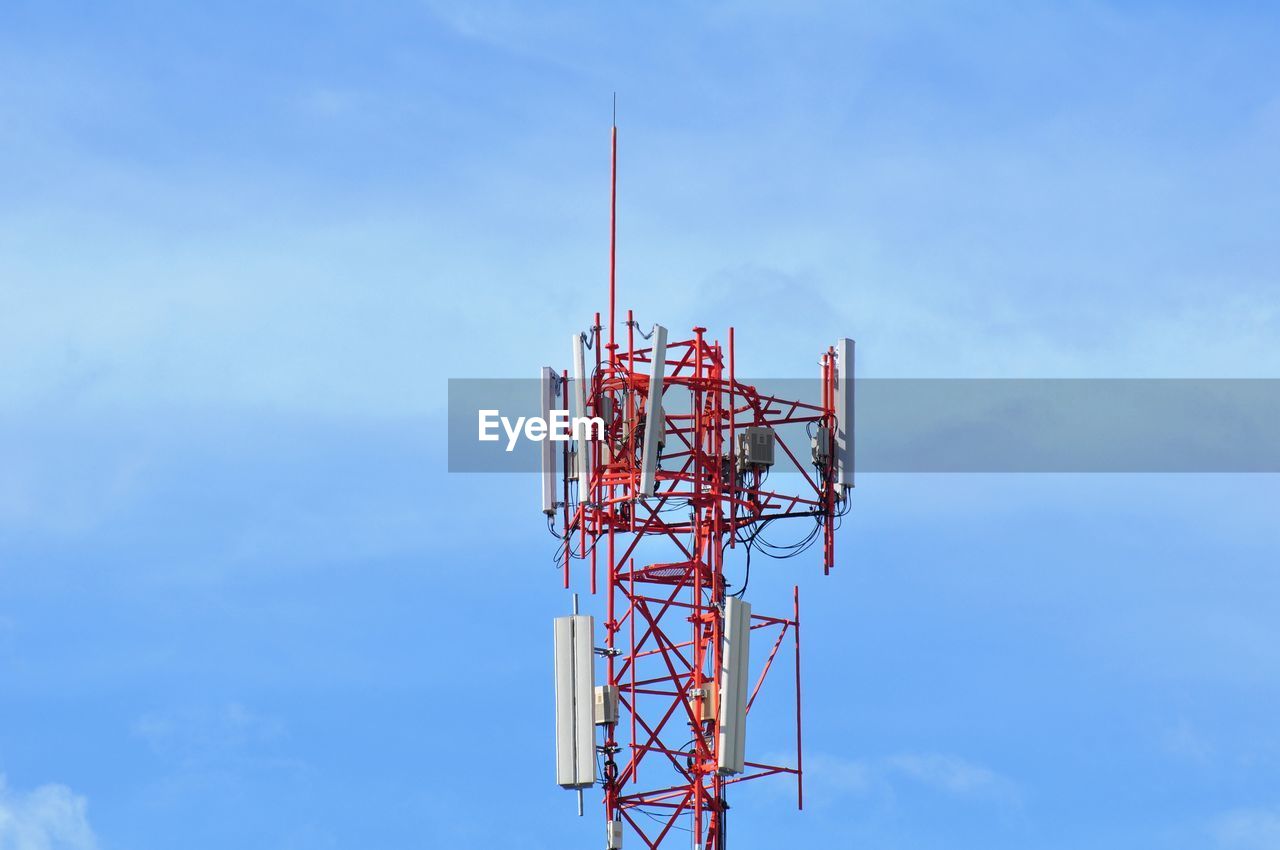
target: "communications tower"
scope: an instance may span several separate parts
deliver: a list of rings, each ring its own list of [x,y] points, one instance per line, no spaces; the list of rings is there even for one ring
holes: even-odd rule
[[[610,275],[607,325],[597,312],[588,330],[572,337],[572,371],[542,368],[541,401],[545,420],[572,415],[572,440],[542,443],[542,508],[561,547],[556,555],[565,588],[589,589],[594,614],[582,612],[575,592],[572,614],[554,620],[557,784],[577,791],[580,815],[585,788],[602,788],[607,850],[629,847],[657,848],[674,843],[700,850],[726,850],[731,790],[737,783],[769,776],[794,776],[798,807],[803,808],[799,589],[773,614],[757,613],[746,599],[752,554],[787,559],[819,545],[824,574],[834,567],[834,532],[848,508],[853,482],[853,341],[843,338],[822,352],[811,400],[783,399],[736,379],[734,328],[723,344],[700,326],[675,340],[661,323],[644,332],[629,310],[621,323],[616,307],[617,123],[611,143]],[[774,661],[781,652],[794,652],[795,763],[776,766],[748,756],[746,741],[751,711]],[[799,540],[785,545],[769,538],[785,525],[799,529]]]

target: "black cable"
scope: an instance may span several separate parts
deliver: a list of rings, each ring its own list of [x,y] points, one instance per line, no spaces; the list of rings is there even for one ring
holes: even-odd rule
[[[640,330],[640,323],[634,320],[621,322],[623,325],[629,327],[634,327],[636,332],[642,337],[647,340],[652,338],[653,334],[653,329],[647,334]]]
[[[782,560],[794,557],[806,551],[818,537],[821,529],[821,515],[815,515],[815,525],[805,536],[795,543],[781,545],[772,543],[763,536],[763,529],[777,517],[761,521],[744,543],[748,543],[753,546],[758,544],[762,554],[778,560]]]
[[[665,824],[669,823],[672,828],[687,832],[693,832],[690,828],[678,826],[668,818],[658,816],[642,808],[635,807],[631,810],[637,811],[658,823]]]
[[[745,573],[742,587],[737,591],[731,595],[741,599],[745,593],[749,585],[750,578],[751,558],[751,554],[752,548],[750,543],[746,543]]]

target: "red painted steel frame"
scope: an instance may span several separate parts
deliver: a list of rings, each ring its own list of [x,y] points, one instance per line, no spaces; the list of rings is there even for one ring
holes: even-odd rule
[[[724,575],[724,554],[760,523],[790,516],[820,523],[824,573],[833,567],[837,499],[830,466],[810,469],[801,460],[809,447],[794,452],[775,429],[777,467],[792,468],[799,492],[785,492],[767,483],[767,471],[736,468],[735,449],[738,431],[749,426],[820,425],[835,434],[835,350],[823,353],[819,404],[780,399],[736,380],[734,329],[728,328],[728,353],[696,326],[692,338],[667,344],[663,407],[666,443],[654,498],[639,498],[641,436],[656,403],[650,394],[653,348],[636,348],[637,324],[628,310],[625,352],[616,336],[616,220],[617,126],[612,133],[608,337],[597,312],[587,340],[597,355],[587,391],[587,414],[607,418],[605,439],[591,443],[590,479],[570,487],[567,473],[563,490],[564,587],[569,588],[571,560],[591,558],[590,591],[597,594],[600,543],[604,543],[606,681],[620,690],[620,721],[606,726],[600,753],[606,819],[625,821],[648,848],[657,848],[676,831],[697,850],[724,850],[727,841],[728,787],[764,776],[791,774],[797,779],[797,806],[803,809],[799,589],[795,587],[791,617],[752,615],[751,632],[768,633],[770,648],[751,687],[746,711],[751,711],[789,631],[794,641],[796,746],[795,767],[747,761],[743,773],[726,777],[718,772],[717,672],[721,663],[724,604],[731,589]],[[566,472],[572,467],[567,443],[563,457]],[[688,410],[677,410],[682,395],[688,399]]]
[[[587,391],[589,414],[607,418],[605,440],[591,443],[591,481],[578,482],[579,499],[565,507],[563,532],[567,541],[581,540],[576,556],[592,559],[591,592],[596,593],[597,556],[603,543],[607,682],[620,690],[620,723],[607,725],[601,753],[606,817],[626,821],[647,848],[657,848],[678,829],[683,842],[691,830],[695,847],[720,850],[726,843],[727,787],[743,781],[782,773],[796,776],[798,805],[802,807],[798,587],[791,617],[752,616],[752,631],[771,631],[770,650],[750,688],[749,712],[789,631],[795,643],[797,756],[794,767],[748,761],[745,773],[728,777],[718,773],[718,718],[715,704],[725,596],[732,591],[724,575],[724,552],[763,519],[794,517],[822,524],[824,570],[832,567],[835,496],[830,475],[805,466],[809,446],[794,452],[775,430],[777,468],[790,467],[799,492],[784,492],[768,482],[761,470],[736,471],[732,449],[736,433],[747,426],[834,425],[832,350],[823,355],[821,403],[781,400],[735,380],[732,328],[728,353],[696,327],[692,338],[667,345],[664,399],[667,451],[663,453],[655,497],[639,499],[639,445],[655,401],[649,396],[653,348],[636,348],[636,325],[628,311],[626,349],[612,341],[604,353],[598,317],[590,337],[597,354],[597,367]],[[666,559],[647,563],[643,558],[660,554]]]

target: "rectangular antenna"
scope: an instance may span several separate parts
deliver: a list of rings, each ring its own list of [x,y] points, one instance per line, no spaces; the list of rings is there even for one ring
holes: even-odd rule
[[[662,400],[666,353],[667,329],[659,324],[655,324],[652,331],[653,346],[646,421],[642,451],[642,464],[639,491],[640,497],[651,497],[655,494],[658,447],[663,435],[665,422]]]
[[[574,424],[577,440],[577,477],[579,484],[579,499],[585,502],[590,500],[588,490],[590,477],[589,430],[585,425],[586,409],[587,378],[585,368],[585,359],[584,342],[581,334],[573,334],[573,345],[574,388],[573,393],[575,407],[574,414],[578,421]]]
[[[556,468],[555,445],[549,438],[543,440],[540,445],[541,508],[544,514],[555,515]],[[557,376],[555,370],[545,366],[541,368],[540,387],[541,412],[544,421],[550,422],[552,410],[556,408],[557,388]]]
[[[748,665],[751,624],[751,605],[735,597],[726,597],[723,620],[724,627],[720,673],[720,692],[718,772],[722,775],[741,774],[745,766],[745,732],[749,669]]]
[[[588,614],[554,618],[555,668],[556,783],[567,789],[592,787],[596,780],[596,759],[594,713],[594,618]]]
[[[843,499],[854,486],[855,413],[854,372],[854,339],[842,338],[835,343],[836,359],[835,397],[834,401],[836,425],[834,439],[835,446],[836,472],[835,481],[838,497]]]

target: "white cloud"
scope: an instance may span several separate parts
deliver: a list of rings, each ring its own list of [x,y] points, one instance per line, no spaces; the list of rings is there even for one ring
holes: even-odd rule
[[[1240,809],[1228,813],[1219,818],[1212,829],[1218,847],[1234,850],[1274,850],[1280,846],[1280,812],[1268,810],[1252,809]]]
[[[851,759],[819,753],[808,756],[805,763],[806,787],[817,793],[820,797],[890,795],[907,784],[927,787],[955,797],[992,800],[1016,803],[1018,799],[1017,786],[1012,780],[985,766],[952,754],[936,753],[902,753],[874,759]]]
[[[953,755],[928,753],[924,754],[900,754],[885,759],[884,763],[890,770],[923,784],[957,795],[987,795],[993,793],[1003,793],[1009,784],[1004,778],[988,768]]]
[[[1205,764],[1216,755],[1216,749],[1213,743],[1193,724],[1187,718],[1179,718],[1176,723],[1170,726],[1165,730],[1161,740],[1164,751],[1178,759]]]
[[[818,790],[823,796],[844,794],[858,796],[868,794],[873,788],[877,779],[873,765],[867,761],[848,759],[821,753],[817,753],[806,756],[804,774],[811,779],[811,786],[816,785]],[[786,756],[770,758],[772,762],[782,763],[786,762]]]
[[[222,706],[147,713],[138,719],[133,726],[133,733],[143,740],[158,754],[175,757],[187,764],[219,762],[251,755],[263,747],[280,739],[284,734],[283,724],[277,719],[259,715],[238,703],[233,702]]]
[[[30,792],[21,792],[9,788],[0,776],[0,850],[94,850],[99,845],[86,817],[87,801],[65,786],[56,784],[43,785]]]

